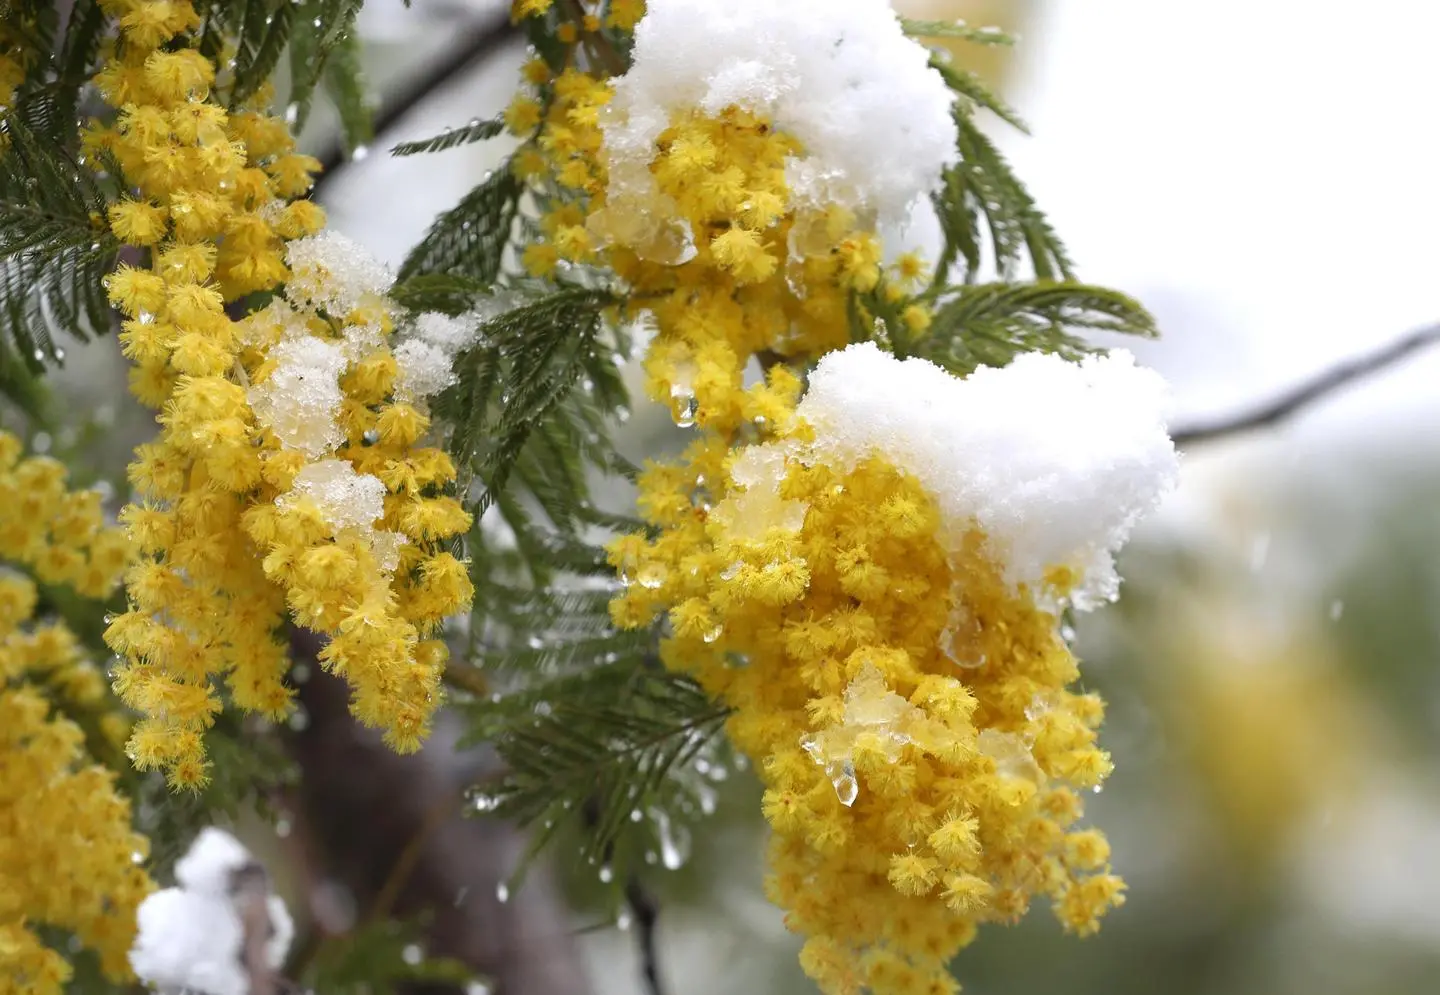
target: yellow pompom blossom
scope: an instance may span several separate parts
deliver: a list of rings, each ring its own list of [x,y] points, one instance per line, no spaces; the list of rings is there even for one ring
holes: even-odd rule
[[[800,384],[781,367],[767,383],[732,398],[739,417],[696,440],[685,464],[650,467],[642,478],[640,504],[648,521],[664,531],[651,543],[636,535],[616,541],[611,555],[628,587],[612,608],[618,625],[638,628],[665,612],[673,635],[663,643],[662,658],[735,709],[727,729],[734,744],[756,761],[766,785],[764,812],[773,828],[767,894],[788,912],[787,925],[807,936],[803,965],[827,992],[938,992],[955,990],[945,965],[984,922],[1016,920],[1036,896],[1048,896],[1067,929],[1094,932],[1104,911],[1123,900],[1123,883],[1109,871],[1107,846],[1099,833],[1074,827],[1082,814],[1081,789],[1097,787],[1112,767],[1094,741],[1103,708],[1097,697],[1068,691],[1079,672],[1053,617],[1027,590],[1009,587],[981,531],[969,532],[958,552],[949,550],[936,504],[915,478],[878,457],[848,469],[794,458],[761,474],[746,465],[759,448],[731,451],[727,438],[745,420],[766,422],[757,439],[804,441],[811,428],[791,413]],[[968,625],[955,626],[952,604],[969,605]],[[1065,594],[1064,573],[1050,594]]]
[[[536,60],[523,71],[529,85],[506,118],[526,140],[514,164],[548,208],[522,261],[535,276],[549,276],[565,263],[612,270],[654,319],[645,364],[648,390],[682,426],[701,430],[678,461],[647,464],[639,482],[639,508],[655,537],[623,536],[610,549],[626,590],[611,605],[620,628],[645,628],[664,616],[663,660],[732,708],[728,736],[761,770],[772,837],[767,892],[806,940],[801,963],[826,992],[941,993],[958,989],[945,967],[983,923],[1015,921],[1037,896],[1049,898],[1066,929],[1086,935],[1124,895],[1102,834],[1079,827],[1082,789],[1097,788],[1112,766],[1095,741],[1104,708],[1097,697],[1072,691],[1078,665],[1060,634],[1054,605],[1092,584],[1084,563],[1060,555],[1036,565],[1044,574],[1018,581],[1004,540],[954,508],[885,446],[839,460],[816,440],[820,427],[797,414],[802,383],[784,362],[807,363],[849,345],[852,308],[884,307],[894,335],[924,335],[931,313],[913,294],[928,274],[917,254],[902,254],[886,272],[876,221],[897,219],[954,154],[948,97],[882,4],[747,3],[720,13],[695,0],[651,4],[625,78],[604,79],[573,61],[557,70]],[[769,373],[747,390],[742,374],[757,357]],[[888,74],[885,87],[861,87],[866,72]],[[904,128],[893,129],[894,106],[908,107]],[[838,121],[856,101],[855,123]]]
[[[331,637],[319,656],[323,664],[348,679],[357,693],[351,709],[366,724],[384,729],[388,743],[400,750],[417,749],[438,701],[447,649],[432,636],[446,617],[468,606],[473,590],[465,565],[449,551],[449,540],[468,529],[471,520],[456,498],[443,492],[455,482],[456,468],[443,451],[418,445],[429,424],[408,346],[397,356],[389,346],[395,308],[379,291],[387,276],[359,258],[359,249],[331,234],[327,239],[292,243],[294,270],[287,292],[295,307],[278,302],[245,322],[252,341],[277,348],[258,370],[252,394],[272,445],[261,499],[242,517],[245,529],[264,554],[264,574],[283,589],[296,622]],[[448,356],[433,357],[448,370]]]
[[[740,384],[745,361],[759,352],[803,360],[848,342],[847,303],[852,290],[872,291],[882,279],[880,244],[847,208],[797,209],[784,182],[786,161],[800,151],[799,143],[764,117],[732,106],[713,115],[694,111],[679,115],[660,137],[650,169],[656,187],[643,198],[616,193],[610,181],[600,121],[613,94],[609,83],[571,67],[539,86],[547,100],[538,133],[516,156],[516,168],[543,192],[552,209],[542,218],[543,240],[528,245],[522,260],[534,275],[550,276],[561,261],[604,266],[624,280],[652,315],[658,342],[646,358],[648,392],[676,409],[677,417],[705,424],[727,416],[716,406]],[[539,100],[522,94],[506,115],[513,131],[526,134],[541,107]],[[719,393],[706,403],[706,386],[695,378],[703,366]]]
[[[126,954],[134,933],[135,909],[153,885],[138,864],[149,850],[146,839],[132,830],[129,802],[116,790],[113,773],[86,756],[84,731],[56,709],[56,703],[91,713],[106,701],[104,676],[83,654],[75,636],[60,622],[32,622],[38,597],[35,583],[20,574],[0,575],[0,762],[0,992],[59,993],[71,972],[65,957],[42,942],[37,928],[63,929],[99,955],[103,970],[116,984],[131,979]],[[120,530],[104,527],[96,492],[67,492],[62,465],[43,456],[20,460],[20,445],[14,437],[0,431],[0,559],[28,568],[47,585],[69,585],[87,596],[101,598],[114,588],[128,558],[129,544]],[[107,732],[123,725],[118,716],[103,715],[99,723]]]
[[[202,736],[223,704],[214,679],[222,674],[234,704],[276,719],[289,711],[287,616],[334,637],[322,658],[357,688],[356,712],[398,746],[414,749],[435,706],[443,648],[421,639],[470,596],[459,562],[434,546],[468,527],[468,517],[441,490],[455,475],[444,455],[415,446],[429,423],[421,410],[390,395],[389,313],[369,299],[326,311],[329,274],[312,266],[293,273],[286,254],[324,225],[321,209],[301,199],[319,162],[296,152],[285,122],[257,110],[270,96],[260,92],[244,107],[231,110],[216,92],[216,65],[197,48],[195,10],[184,0],[116,0],[105,5],[122,27],[115,53],[95,79],[100,92],[119,112],[113,126],[92,128],[86,142],[113,153],[134,193],[109,210],[115,236],[150,253],[146,267],[123,266],[108,279],[109,299],[125,315],[121,345],[134,364],[131,380],[136,397],[160,410],[161,436],[139,448],[130,476],[140,499],[122,514],[144,557],[126,577],[130,608],[111,623],[106,640],[126,660],[116,673],[115,690],[144,716],[131,738],[129,750],[139,768],[163,767],[173,786],[196,787],[207,778]],[[411,541],[386,577],[349,536],[327,525],[305,499],[277,504],[315,455],[296,441],[319,432],[321,450],[342,446],[338,457],[384,477],[386,526]],[[325,345],[346,329],[365,329],[369,346],[347,355],[329,377],[344,377],[338,428],[328,416],[311,426],[278,424],[262,399],[281,392],[274,377],[295,337]],[[227,302],[294,280],[319,297],[310,312],[277,317],[275,308],[239,321],[226,312]]]

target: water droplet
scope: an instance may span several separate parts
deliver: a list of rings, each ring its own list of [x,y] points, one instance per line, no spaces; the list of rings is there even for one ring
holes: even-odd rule
[[[407,945],[403,948],[402,955],[403,960],[409,965],[414,966],[419,965],[423,959],[423,952],[420,946],[412,943]]]
[[[711,644],[717,641],[723,633],[724,627],[720,624],[716,624],[714,627],[706,631],[702,637],[703,641],[707,644]]]
[[[369,154],[369,150],[368,146],[362,144],[355,147],[351,153],[351,157],[352,161],[359,162],[365,160]]]
[[[294,731],[303,731],[309,726],[309,719],[308,714],[303,708],[297,707],[290,717],[288,723],[289,727]]]
[[[639,823],[643,818],[643,814],[639,808],[631,810],[629,817],[632,822]]]
[[[637,579],[641,587],[651,590],[659,589],[664,583],[667,571],[663,565],[652,562],[646,564],[638,570]]]
[[[56,347],[53,354],[54,359],[58,362],[63,362],[66,356],[64,348]]]
[[[472,804],[475,810],[481,812],[488,812],[496,810],[499,805],[499,801],[497,797],[493,795],[485,793],[476,793],[472,800]]]
[[[482,981],[470,981],[466,987],[466,995],[491,995],[491,989],[489,985]]]
[[[291,835],[292,829],[292,824],[288,818],[281,817],[276,821],[275,828],[276,835],[283,839]]]
[[[1097,794],[1097,795],[1103,792],[1103,785],[1095,785],[1092,789],[1092,793]]]
[[[683,866],[689,857],[690,839],[688,831],[682,826],[673,825],[667,813],[660,809],[654,809],[651,814],[656,826],[658,840],[661,848],[661,862],[666,869],[676,870]]]
[[[362,433],[362,443],[366,446],[372,446],[379,442],[379,432],[374,429],[369,429]]]
[[[612,868],[609,864],[605,864],[599,869],[598,876],[600,881],[607,884],[612,882],[614,878],[614,873]]]
[[[531,635],[526,641],[529,648],[533,650],[541,649],[544,645],[543,639],[535,635]]]
[[[622,910],[617,913],[616,924],[617,928],[622,931],[628,931],[631,927],[633,923],[633,916],[629,910]]]
[[[510,890],[507,882],[502,882],[497,885],[496,892],[497,900],[501,903],[507,903],[510,897]]]
[[[44,360],[45,356],[43,350],[37,347],[33,352],[33,357],[36,362],[40,362]]]

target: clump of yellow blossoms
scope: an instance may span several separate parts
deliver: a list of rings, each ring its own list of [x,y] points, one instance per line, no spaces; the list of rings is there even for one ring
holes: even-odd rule
[[[1097,696],[1071,691],[1078,667],[1059,631],[1057,604],[1109,595],[1114,572],[1107,553],[1167,482],[1174,459],[1139,372],[1119,360],[1086,368],[1043,357],[961,382],[919,361],[899,363],[867,345],[822,359],[797,410],[798,381],[781,367],[734,403],[767,423],[756,444],[732,450],[719,433],[707,433],[691,447],[688,464],[651,467],[641,481],[641,507],[659,538],[622,538],[611,550],[628,588],[612,607],[618,625],[640,628],[665,612],[670,627],[661,658],[731,706],[730,739],[759,764],[766,787],[764,811],[774,830],[768,893],[807,940],[801,962],[826,992],[945,992],[957,987],[945,967],[983,923],[1015,921],[1036,896],[1048,896],[1066,928],[1085,935],[1124,894],[1101,833],[1079,827],[1083,789],[1099,787],[1112,765],[1094,739],[1104,709]],[[1024,403],[1074,419],[1066,431],[1023,414]],[[1093,460],[1074,456],[1095,432],[1119,441],[1095,446]],[[1139,426],[1128,436],[1115,434],[1124,418]]]
[[[131,978],[125,955],[135,932],[135,909],[153,886],[138,864],[148,852],[148,840],[132,830],[129,802],[115,790],[114,774],[87,756],[84,731],[57,707],[93,713],[106,700],[104,676],[84,657],[75,635],[62,623],[33,621],[39,591],[31,580],[16,572],[0,575],[0,762],[0,992],[59,993],[72,971],[64,956],[43,944],[36,927],[65,929],[98,955],[105,974],[117,983]],[[45,585],[69,585],[88,597],[101,598],[116,586],[130,548],[122,532],[104,526],[97,492],[67,492],[63,465],[42,456],[20,460],[20,444],[12,435],[0,431],[0,560],[30,569]],[[124,737],[124,724],[118,715],[98,715],[100,729],[109,737]]]
[[[561,24],[572,62],[558,69],[537,59],[524,72],[535,92],[518,96],[506,113],[512,131],[527,137],[514,166],[547,206],[540,241],[526,248],[525,266],[544,277],[566,264],[610,269],[653,316],[646,385],[681,426],[701,429],[679,461],[648,465],[640,480],[639,510],[658,535],[616,540],[610,554],[626,588],[611,610],[621,628],[667,623],[661,658],[731,707],[730,739],[761,767],[773,836],[768,893],[807,940],[801,962],[826,992],[942,993],[957,989],[945,966],[985,922],[1013,921],[1045,895],[1067,928],[1085,935],[1124,895],[1102,834],[1079,827],[1082,789],[1098,787],[1112,766],[1095,741],[1104,708],[1097,697],[1072,691],[1079,669],[1059,630],[1060,605],[1084,608],[1114,595],[1112,552],[1166,484],[1174,463],[1149,380],[1122,360],[1085,368],[1042,357],[960,382],[927,364],[899,364],[873,347],[847,350],[854,316],[868,328],[867,300],[886,303],[896,341],[926,332],[930,313],[903,295],[924,268],[905,256],[887,280],[877,226],[897,224],[955,156],[949,94],[883,3],[745,2],[720,8],[700,0],[653,0],[635,30],[632,66],[609,80],[594,24]],[[821,360],[807,391],[785,364]],[[517,14],[555,16],[549,4],[518,3]],[[758,358],[768,373],[747,390],[746,366]]]
[[[122,516],[145,556],[126,577],[131,609],[111,622],[106,640],[126,661],[116,674],[116,691],[143,715],[129,746],[137,766],[164,768],[173,786],[196,787],[207,779],[202,736],[223,704],[213,678],[222,674],[234,704],[278,719],[289,711],[287,616],[334,637],[322,659],[355,687],[355,712],[401,748],[415,749],[435,707],[443,647],[420,639],[469,597],[459,562],[434,547],[469,524],[453,500],[435,493],[455,478],[444,456],[414,446],[428,425],[422,410],[390,394],[396,367],[388,347],[392,316],[382,303],[360,294],[340,308],[333,283],[344,279],[317,262],[302,268],[309,310],[232,319],[225,305],[297,277],[286,259],[324,224],[321,209],[303,199],[318,161],[296,152],[285,122],[253,109],[228,110],[216,93],[216,65],[197,48],[195,9],[185,0],[115,0],[104,5],[122,28],[113,54],[95,82],[118,115],[113,126],[92,128],[87,143],[113,154],[134,194],[110,208],[109,224],[120,241],[149,251],[148,267],[122,266],[108,281],[110,300],[125,316],[121,345],[135,364],[131,380],[137,398],[160,410],[161,437],[139,448],[130,475],[140,499]],[[382,479],[384,525],[413,541],[385,572],[371,551],[295,488],[307,465],[334,449],[339,462]],[[292,425],[265,404],[286,372],[303,376],[305,349],[333,348],[348,328],[365,331],[328,371],[339,414],[311,427]],[[257,108],[270,96],[262,91],[249,102]]]

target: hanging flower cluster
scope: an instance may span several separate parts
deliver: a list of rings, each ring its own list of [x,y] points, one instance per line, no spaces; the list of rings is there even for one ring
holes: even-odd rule
[[[423,394],[445,383],[430,349],[407,381],[390,346],[395,309],[382,295],[389,276],[334,235],[317,236],[324,214],[304,199],[318,161],[295,152],[286,123],[257,110],[271,95],[262,91],[240,109],[228,111],[216,91],[216,65],[196,47],[197,12],[185,0],[118,0],[105,6],[122,27],[113,55],[95,82],[118,115],[112,126],[91,128],[88,144],[113,154],[135,194],[110,208],[110,225],[119,240],[149,252],[149,267],[122,266],[108,281],[110,300],[125,316],[122,347],[135,364],[131,382],[137,398],[160,410],[161,437],[139,448],[130,474],[140,500],[123,515],[144,556],[126,578],[131,610],[112,621],[106,640],[127,659],[116,677],[116,691],[144,716],[129,745],[137,766],[164,768],[173,786],[195,787],[207,779],[202,734],[223,704],[213,678],[223,674],[234,704],[278,719],[289,710],[287,616],[332,637],[321,660],[355,688],[354,711],[401,749],[415,749],[436,706],[444,649],[427,637],[443,616],[469,603],[469,585],[459,561],[437,545],[467,528],[468,516],[442,490],[454,481],[454,468],[442,453],[416,446],[427,427]],[[227,314],[226,303],[287,282],[288,299],[240,321]]]
[[[125,955],[134,933],[135,909],[153,886],[138,864],[148,852],[148,840],[132,830],[130,805],[114,784],[114,774],[88,756],[85,731],[63,713],[84,713],[95,720],[100,736],[123,740],[126,725],[119,715],[101,711],[106,700],[104,676],[83,654],[75,636],[62,622],[34,620],[39,593],[34,582],[21,573],[0,574],[0,757],[0,928],[0,990],[58,994],[72,972],[65,956],[47,946],[38,929],[61,929],[98,954],[103,971],[116,983],[130,979]],[[0,558],[9,566],[26,568],[45,585],[65,585],[88,597],[102,598],[113,589],[128,559],[129,545],[120,530],[104,527],[98,492],[67,492],[63,465],[45,457],[20,458],[21,447],[16,437],[0,432]]]
[[[1080,827],[1083,788],[1097,789],[1112,766],[1095,741],[1104,708],[1098,697],[1071,690],[1080,672],[1060,630],[1061,607],[1085,608],[1115,596],[1113,553],[1171,480],[1175,455],[1159,418],[1159,382],[1121,357],[1078,364],[1035,355],[961,381],[922,361],[899,362],[873,346],[850,347],[850,308],[878,298],[916,336],[931,322],[923,301],[906,296],[925,268],[911,255],[885,268],[878,229],[898,223],[955,158],[951,96],[884,3],[746,2],[721,9],[699,0],[653,0],[635,29],[630,70],[607,80],[593,24],[561,24],[571,64],[532,63],[506,121],[527,137],[515,165],[548,210],[523,262],[541,277],[568,263],[612,269],[652,313],[654,332],[645,359],[650,394],[697,434],[678,461],[648,464],[640,479],[639,508],[655,535],[619,538],[610,551],[625,587],[611,614],[626,629],[667,621],[661,658],[731,707],[728,735],[761,769],[772,836],[767,892],[806,940],[801,963],[826,992],[940,993],[957,989],[945,967],[984,922],[1012,922],[1044,895],[1069,930],[1088,934],[1124,894],[1101,833]],[[820,360],[806,388],[785,364]],[[547,4],[516,4],[516,15],[558,16]],[[758,359],[767,374],[747,389],[746,366]]]

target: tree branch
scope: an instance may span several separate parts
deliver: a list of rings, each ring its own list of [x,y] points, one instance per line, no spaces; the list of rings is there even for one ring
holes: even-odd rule
[[[453,79],[492,54],[516,33],[506,10],[499,18],[488,19],[457,30],[458,39],[448,52],[439,54],[421,75],[401,87],[398,92],[383,100],[374,118],[374,134],[376,143],[409,114]],[[318,155],[322,168],[312,187],[311,198],[320,201],[325,187],[353,161],[348,155],[343,139],[336,139],[327,150]]]
[[[625,898],[633,916],[637,943],[643,975],[649,995],[666,995],[660,978],[656,937],[656,928],[659,912],[658,903],[635,875],[628,880],[625,889]]]
[[[1348,385],[1394,365],[1411,354],[1440,341],[1440,322],[1416,330],[1369,354],[1341,362],[1309,380],[1247,410],[1211,421],[1178,427],[1170,433],[1176,445],[1182,448],[1276,425]]]

